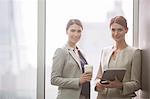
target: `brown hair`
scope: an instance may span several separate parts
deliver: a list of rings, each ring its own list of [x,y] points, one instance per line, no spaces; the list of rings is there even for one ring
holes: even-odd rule
[[[112,24],[115,23],[119,24],[126,28],[128,28],[127,25],[127,20],[122,16],[117,16],[113,18],[112,18],[110,22],[110,28]]]
[[[66,28],[66,32],[70,26],[74,24],[75,24],[79,25],[83,30],[83,27],[81,21],[78,19],[70,19],[67,24]]]

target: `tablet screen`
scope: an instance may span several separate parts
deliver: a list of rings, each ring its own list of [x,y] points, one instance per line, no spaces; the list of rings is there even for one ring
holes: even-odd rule
[[[103,73],[102,80],[112,81],[116,79],[119,79],[117,80],[122,81],[124,77],[126,70],[125,68],[110,68],[106,69]]]

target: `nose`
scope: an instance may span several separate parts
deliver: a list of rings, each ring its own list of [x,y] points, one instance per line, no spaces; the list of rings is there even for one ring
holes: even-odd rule
[[[74,37],[78,37],[78,34],[76,33],[75,32]]]
[[[79,36],[80,34],[80,32],[79,31],[75,31],[74,35],[75,33],[75,36]]]
[[[119,34],[118,33],[117,29],[116,32],[115,30],[113,34],[115,35]]]

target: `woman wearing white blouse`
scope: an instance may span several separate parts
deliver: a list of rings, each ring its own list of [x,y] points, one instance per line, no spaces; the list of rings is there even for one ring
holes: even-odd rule
[[[141,86],[140,86],[141,68],[141,54],[139,49],[132,47],[131,47],[126,43],[125,39],[125,35],[128,31],[127,23],[126,19],[122,16],[117,16],[113,18],[112,18],[110,22],[110,28],[112,33],[112,37],[114,40],[115,41],[115,45],[103,49],[101,55],[100,65],[99,70],[97,74],[96,80],[97,82],[95,88],[95,89],[98,93],[97,99],[131,99],[131,98],[136,96],[135,91],[139,90]],[[102,84],[99,82],[102,76],[104,69],[106,69],[107,68],[126,68],[127,71],[126,72],[124,78],[122,82],[118,81],[117,79],[113,81],[110,81],[109,84]]]

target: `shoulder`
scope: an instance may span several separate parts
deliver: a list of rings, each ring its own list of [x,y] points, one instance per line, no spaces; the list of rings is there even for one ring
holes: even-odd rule
[[[55,50],[55,56],[64,56],[68,54],[68,51],[67,47],[63,46],[64,47],[60,47]]]
[[[109,51],[113,50],[113,46],[108,46],[103,48],[102,47],[102,52],[111,52]]]
[[[126,53],[124,54],[127,54],[131,57],[133,58],[138,57],[142,56],[141,55],[141,50],[139,48],[128,46],[124,52]]]
[[[128,52],[136,53],[141,51],[139,48],[128,46],[127,49]]]

